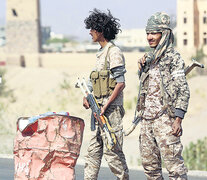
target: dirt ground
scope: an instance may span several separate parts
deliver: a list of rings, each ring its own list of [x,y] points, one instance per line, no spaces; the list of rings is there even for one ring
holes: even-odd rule
[[[81,117],[85,122],[85,127],[83,143],[81,150],[80,160],[84,157],[87,149],[87,145],[90,138],[90,110],[85,110],[82,106],[82,95],[80,90],[74,87],[78,77],[83,77],[88,78],[89,74],[93,67],[95,62],[95,54],[92,53],[88,54],[55,54],[44,54],[40,55],[42,67],[38,67],[36,55],[25,55],[26,63],[26,68],[8,65],[5,67],[7,71],[5,77],[8,88],[13,90],[14,98],[15,103],[7,103],[8,107],[4,114],[0,124],[6,133],[1,133],[0,137],[1,143],[0,153],[12,153],[13,141],[16,129],[16,119],[22,116],[32,116],[51,111],[59,112],[60,111],[68,111],[71,115]],[[184,146],[188,145],[192,141],[196,141],[201,138],[207,136],[206,127],[207,123],[206,119],[207,115],[207,76],[196,76],[189,79],[187,79],[190,87],[191,95],[188,112],[185,117],[183,124],[184,133],[182,137],[182,141]],[[135,100],[137,96],[138,92],[137,59],[141,57],[144,53],[124,53],[126,61],[126,67],[127,71],[126,76],[126,87],[124,90],[124,100],[126,113],[123,121],[124,129],[128,129],[134,116],[134,112],[136,104]],[[127,161],[131,166],[136,165],[139,157],[139,148],[138,143],[139,125],[132,134],[124,138],[124,151]],[[190,62],[186,60],[187,66]]]

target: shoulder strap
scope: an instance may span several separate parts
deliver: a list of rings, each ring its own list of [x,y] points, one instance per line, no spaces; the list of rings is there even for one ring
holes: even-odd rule
[[[113,43],[108,49],[106,54],[105,59],[104,70],[107,70],[107,59],[110,48],[114,47]]]

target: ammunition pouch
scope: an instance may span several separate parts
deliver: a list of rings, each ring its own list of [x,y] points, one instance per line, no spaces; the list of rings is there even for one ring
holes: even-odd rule
[[[117,84],[116,79],[112,78],[109,78],[109,94],[111,95],[116,85]]]
[[[116,85],[116,80],[114,78],[110,78],[110,71],[108,70],[104,70],[100,71],[92,71],[91,75],[90,76],[90,80],[91,78],[93,88],[94,96],[98,99],[102,98],[102,97],[111,95]]]
[[[100,86],[101,96],[107,96],[109,93],[109,71],[107,70],[103,70],[99,72],[100,78],[99,77],[100,82]]]
[[[90,76],[91,82],[92,80],[93,91],[96,98],[100,98],[101,96],[100,82],[99,79],[99,72],[97,71],[92,71],[91,75]]]

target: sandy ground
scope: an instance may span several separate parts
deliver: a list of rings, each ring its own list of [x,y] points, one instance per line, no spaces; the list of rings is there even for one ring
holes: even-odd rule
[[[0,140],[4,139],[0,149],[0,153],[12,153],[13,144],[12,144],[16,129],[16,119],[22,116],[31,116],[50,111],[68,111],[71,115],[81,117],[85,122],[85,127],[83,143],[81,150],[80,160],[84,157],[87,149],[87,145],[90,138],[90,110],[85,110],[82,106],[82,95],[80,90],[74,87],[78,77],[83,77],[87,78],[95,62],[95,54],[91,53],[92,54],[45,54],[41,55],[41,62],[43,67],[37,67],[36,57],[25,55],[27,68],[23,68],[15,66],[6,66],[7,73],[4,78],[6,79],[8,88],[12,89],[16,101],[13,103],[8,103],[8,110],[4,113],[0,124],[5,133],[0,135]],[[183,122],[184,133],[182,139],[184,146],[188,145],[191,141],[197,141],[197,139],[207,136],[206,126],[207,124],[206,118],[207,114],[207,76],[198,76],[189,79],[188,82],[190,87],[191,95],[189,109]],[[143,55],[142,53],[125,53],[127,74],[126,72],[126,87],[124,91],[125,94],[124,99],[126,111],[126,114],[123,120],[124,129],[128,129],[134,116],[134,112],[136,104],[134,99],[137,97],[138,89],[137,64],[136,65],[137,59]],[[138,143],[139,125],[132,134],[124,138],[124,151],[127,161],[131,166],[136,165],[139,157],[139,148]]]

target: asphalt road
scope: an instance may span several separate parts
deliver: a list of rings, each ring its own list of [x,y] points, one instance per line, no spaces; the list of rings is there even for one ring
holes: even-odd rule
[[[0,180],[13,180],[14,178],[14,166],[13,159],[4,158],[0,158]],[[116,179],[114,175],[110,172],[109,168],[103,167],[101,167],[99,175],[98,180],[114,180]],[[130,180],[145,180],[146,178],[143,171],[139,170],[130,170]],[[83,180],[83,166],[81,165],[77,165],[76,168],[76,180]],[[206,180],[207,178],[205,177],[203,177],[189,176],[188,180]],[[164,173],[164,178],[167,180],[169,180],[166,173],[165,175]]]

